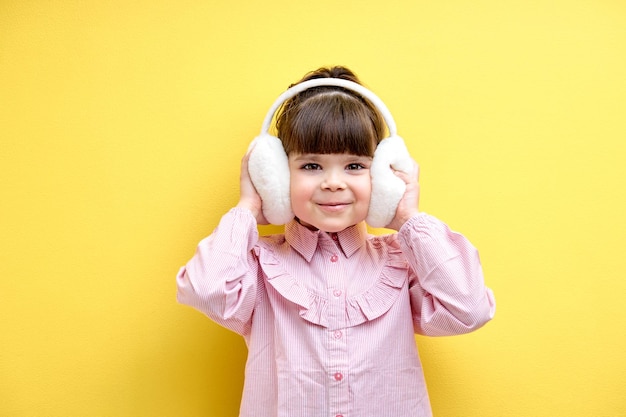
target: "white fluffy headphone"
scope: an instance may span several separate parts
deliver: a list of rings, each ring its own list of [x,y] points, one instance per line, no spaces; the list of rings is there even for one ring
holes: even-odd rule
[[[262,200],[264,217],[272,224],[285,224],[294,218],[290,198],[290,174],[287,157],[280,139],[268,133],[274,114],[284,102],[307,89],[320,86],[337,86],[353,91],[370,101],[381,113],[389,130],[389,136],[380,141],[375,151],[370,171],[372,186],[371,198],[366,222],[373,227],[384,227],[390,223],[394,217],[399,202],[404,194],[406,186],[404,182],[394,174],[391,168],[408,173],[413,171],[413,163],[402,138],[397,135],[395,122],[385,104],[371,91],[359,84],[347,80],[335,78],[316,78],[295,85],[279,96],[266,115],[260,134],[251,142],[248,168],[251,179]]]

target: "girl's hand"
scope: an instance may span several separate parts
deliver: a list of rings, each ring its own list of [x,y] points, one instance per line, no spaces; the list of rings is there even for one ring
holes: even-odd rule
[[[413,161],[413,169],[411,174],[394,170],[395,174],[404,181],[406,185],[406,189],[404,194],[398,205],[395,216],[386,228],[392,229],[398,231],[406,221],[418,213],[419,195],[419,167],[415,161]]]
[[[240,177],[240,198],[237,207],[248,209],[254,216],[258,224],[265,225],[269,223],[264,216],[262,210],[262,201],[251,180],[248,169],[249,151],[242,159]]]

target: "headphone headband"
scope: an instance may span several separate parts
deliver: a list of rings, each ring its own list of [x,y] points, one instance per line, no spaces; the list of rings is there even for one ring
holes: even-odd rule
[[[391,222],[396,212],[398,204],[405,192],[406,183],[393,172],[397,170],[410,174],[413,169],[413,162],[401,137],[397,135],[395,122],[385,104],[372,92],[359,84],[347,80],[335,78],[317,78],[300,83],[290,88],[278,97],[266,115],[260,135],[256,137],[250,147],[248,166],[250,177],[262,201],[262,209],[266,219],[273,224],[285,224],[294,218],[290,194],[290,170],[287,155],[280,139],[268,132],[275,113],[286,100],[309,88],[321,86],[336,86],[355,92],[368,101],[381,113],[391,135],[379,142],[374,153],[370,170],[372,189],[366,221],[372,227],[384,227]]]
[[[288,89],[277,98],[265,117],[261,131],[262,135],[268,133],[274,115],[278,109],[283,103],[301,92],[314,87],[323,86],[332,86],[341,87],[353,91],[357,93],[372,103],[380,112],[384,119],[389,131],[390,136],[394,136],[397,134],[395,122],[391,114],[386,106],[379,97],[371,91],[359,84],[348,80],[336,78],[317,78],[302,82]]]

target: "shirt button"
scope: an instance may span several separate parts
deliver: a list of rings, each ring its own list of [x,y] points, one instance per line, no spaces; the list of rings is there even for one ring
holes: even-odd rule
[[[333,334],[333,337],[336,339],[340,339],[342,336],[342,332],[340,330],[336,330]]]
[[[338,256],[335,254],[330,257],[331,262],[337,262],[338,260]]]
[[[338,372],[334,374],[334,378],[336,381],[340,381],[344,378],[343,377],[342,373]]]
[[[333,291],[333,295],[336,297],[340,297],[342,295],[342,291],[338,289],[336,289]]]

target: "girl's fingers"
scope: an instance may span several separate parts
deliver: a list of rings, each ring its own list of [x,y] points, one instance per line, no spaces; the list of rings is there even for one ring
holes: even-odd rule
[[[396,175],[403,180],[407,184],[413,181],[418,182],[419,180],[419,166],[414,160],[413,163],[413,167],[410,173],[394,169],[393,167],[391,168],[395,175]]]

